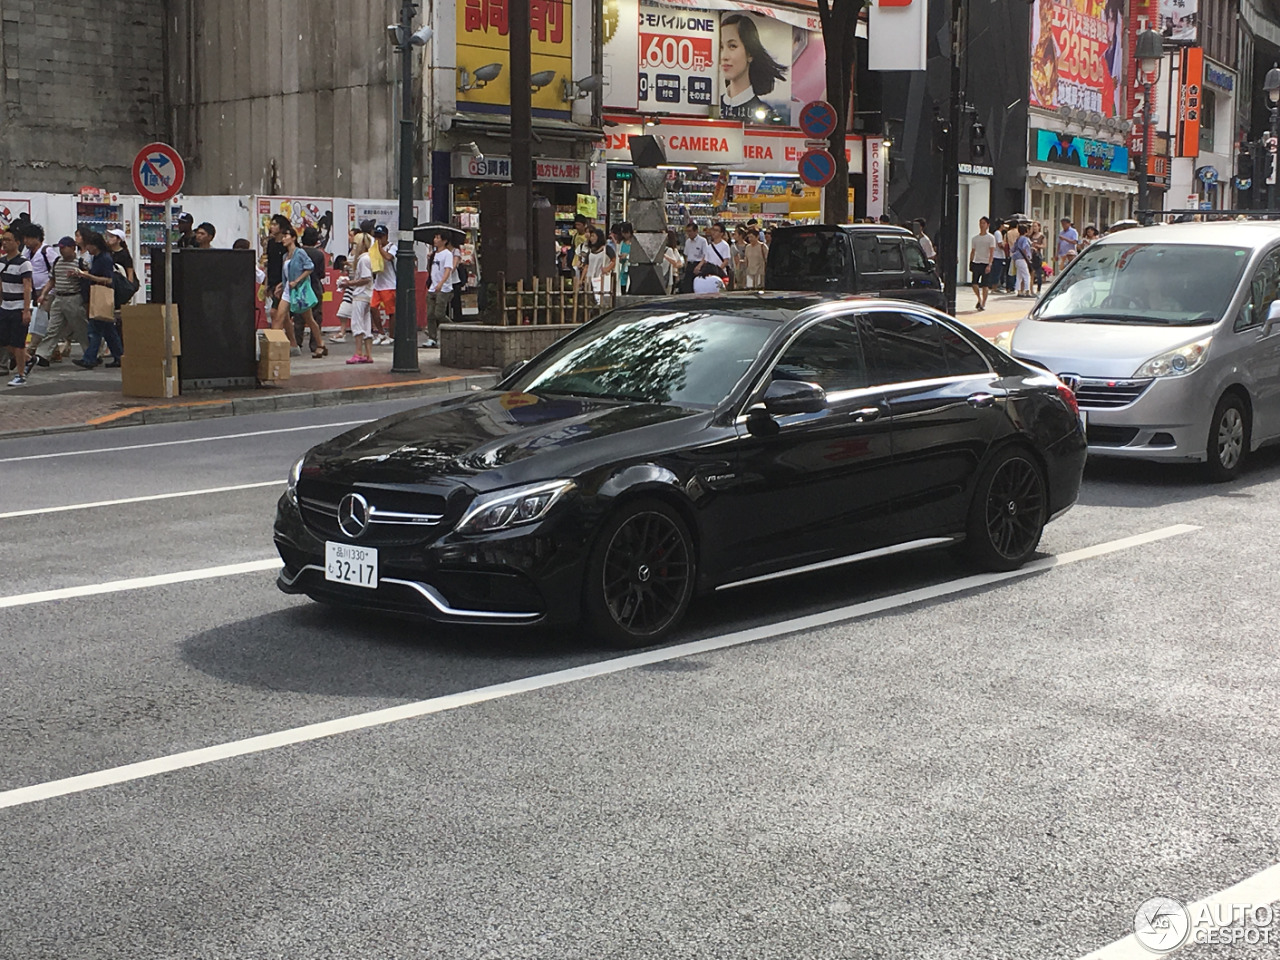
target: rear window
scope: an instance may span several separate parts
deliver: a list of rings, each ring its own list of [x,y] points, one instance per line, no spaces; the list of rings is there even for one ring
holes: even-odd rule
[[[768,277],[767,285],[776,289],[806,289],[837,284],[847,274],[849,254],[846,238],[839,231],[825,230],[790,230],[777,236],[769,251],[766,270]]]

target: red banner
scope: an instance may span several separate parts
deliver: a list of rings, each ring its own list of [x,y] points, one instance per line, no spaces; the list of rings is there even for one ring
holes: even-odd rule
[[[1182,66],[1179,93],[1178,116],[1178,134],[1177,155],[1181,157],[1197,157],[1199,153],[1200,112],[1202,103],[1203,63],[1203,49],[1199,47],[1189,47],[1182,50],[1181,62]]]

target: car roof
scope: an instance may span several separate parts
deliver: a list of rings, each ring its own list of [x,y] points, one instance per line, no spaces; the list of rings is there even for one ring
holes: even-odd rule
[[[870,224],[864,223],[849,223],[836,226],[824,224],[803,225],[779,228],[775,229],[775,235],[791,231],[833,230],[837,229],[847,232],[868,232],[882,234],[889,233],[913,236],[912,231],[900,225],[879,223]]]
[[[1269,245],[1280,239],[1280,221],[1247,220],[1243,221],[1217,221],[1205,223],[1194,222],[1156,225],[1142,228],[1129,227],[1114,234],[1105,235],[1094,243],[1103,244],[1161,243],[1255,248]]]
[[[955,320],[921,303],[863,295],[835,295],[787,291],[743,291],[658,297],[633,304],[619,305],[618,310],[642,309],[647,310],[692,310],[695,303],[698,309],[713,307],[716,314],[730,314],[782,322],[786,322],[805,311],[817,308],[856,304],[863,308],[909,309]]]

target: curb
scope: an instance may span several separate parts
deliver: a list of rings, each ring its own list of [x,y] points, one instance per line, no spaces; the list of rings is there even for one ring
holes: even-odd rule
[[[398,383],[364,385],[352,387],[225,400],[206,400],[145,407],[132,407],[83,423],[0,432],[0,440],[88,431],[118,427],[200,420],[262,413],[393,399],[447,394],[490,387],[499,379],[494,375],[452,376]]]

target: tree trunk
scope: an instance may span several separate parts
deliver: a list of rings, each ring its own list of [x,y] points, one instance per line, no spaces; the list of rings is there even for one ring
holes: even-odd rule
[[[817,0],[826,54],[826,77],[827,99],[836,110],[836,125],[829,138],[828,147],[835,161],[835,175],[825,189],[824,204],[824,222],[828,224],[847,223],[850,218],[848,198],[849,180],[849,166],[846,154],[847,128],[846,122],[853,96],[852,79],[856,53],[856,27],[863,0]]]

